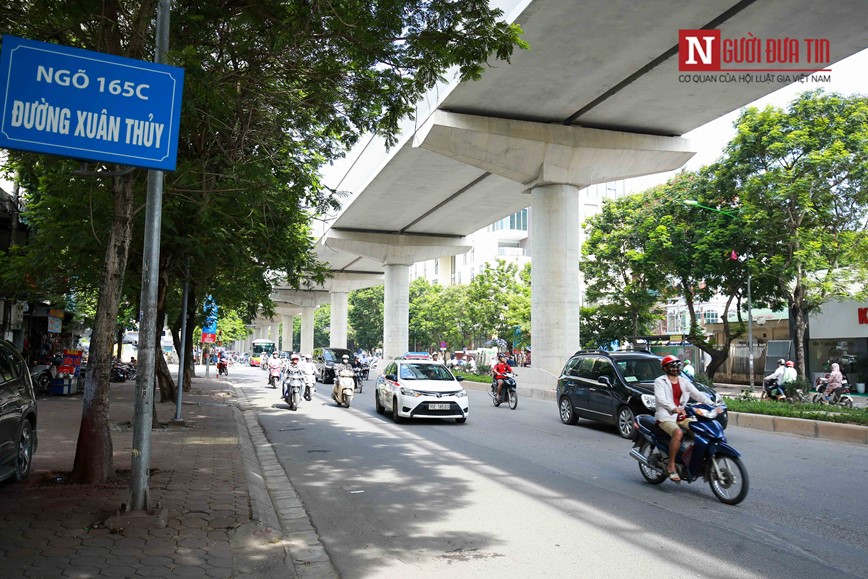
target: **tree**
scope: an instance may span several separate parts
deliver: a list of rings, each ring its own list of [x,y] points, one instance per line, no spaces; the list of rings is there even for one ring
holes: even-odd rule
[[[166,299],[179,296],[177,289],[188,258],[193,261],[192,279],[209,280],[210,287],[194,288],[189,311],[197,312],[196,299],[210,292],[221,304],[246,311],[248,320],[262,303],[267,316],[272,308],[268,295],[280,272],[290,285],[300,285],[306,280],[322,281],[323,269],[313,260],[306,221],[312,213],[335,204],[317,177],[319,167],[344,153],[364,132],[377,133],[393,145],[401,119],[415,112],[415,104],[446,70],[456,66],[463,78],[478,78],[489,55],[508,60],[515,46],[525,47],[519,27],[498,21],[501,12],[489,8],[487,1],[382,0],[373,11],[369,2],[356,1],[335,5],[264,0],[253,5],[177,1],[173,5],[170,62],[187,69],[177,171],[166,178],[158,311],[172,311]],[[133,212],[143,192],[144,174],[140,171],[113,179],[113,187],[103,187],[103,204],[94,210],[95,230],[108,232],[99,284],[100,297],[89,363],[74,479],[83,482],[102,483],[112,471],[111,439],[108,427],[108,360],[111,342],[107,328],[113,328],[127,265],[138,268],[142,260],[129,257]],[[155,0],[85,0],[56,9],[54,1],[10,0],[0,7],[0,29],[10,33],[151,61]],[[41,192],[45,175],[70,176],[72,163],[12,154],[13,165],[34,167],[28,185]],[[64,271],[70,264],[58,259],[52,271]],[[44,218],[64,219],[45,207]],[[69,255],[73,242],[52,256]]]
[[[769,300],[771,307],[787,305],[795,330],[796,366],[800,375],[806,375],[804,340],[808,314],[830,299],[841,299],[852,296],[851,283],[860,279],[864,287],[866,263],[863,259],[853,261],[855,247],[864,246],[868,189],[868,98],[861,96],[846,97],[817,91],[804,93],[795,99],[786,110],[776,107],[744,109],[737,122],[737,134],[727,147],[719,170],[719,186],[739,201],[741,216],[749,222],[746,230],[755,234],[756,246],[752,248],[751,260],[761,257],[765,275],[774,282],[774,293]]]
[[[350,292],[348,299],[348,322],[352,330],[354,343],[359,347],[369,351],[382,346],[383,330],[384,286],[380,285]]]
[[[583,257],[580,267],[586,281],[586,297],[591,303],[606,304],[611,313],[631,319],[631,335],[644,335],[648,330],[651,313],[667,288],[667,273],[648,253],[649,228],[655,225],[651,219],[647,219],[648,199],[641,194],[605,201],[601,212],[586,221],[587,237],[582,249]],[[623,340],[627,335],[616,338]]]
[[[473,278],[468,286],[468,298],[467,315],[471,323],[476,336],[484,336],[486,340],[494,335],[503,339],[512,340],[514,327],[510,324],[510,297],[519,293],[517,265],[510,263],[498,259],[495,268],[486,263],[482,271]]]

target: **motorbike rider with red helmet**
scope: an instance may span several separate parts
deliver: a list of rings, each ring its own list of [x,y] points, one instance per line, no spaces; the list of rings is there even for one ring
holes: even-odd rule
[[[670,480],[677,483],[681,480],[677,472],[675,464],[680,445],[689,422],[686,416],[684,405],[692,398],[707,404],[713,404],[712,400],[696,388],[690,380],[681,374],[681,362],[677,356],[667,355],[660,361],[664,374],[657,378],[654,383],[654,389],[656,405],[655,417],[660,428],[670,436],[669,455],[667,467],[667,472]]]

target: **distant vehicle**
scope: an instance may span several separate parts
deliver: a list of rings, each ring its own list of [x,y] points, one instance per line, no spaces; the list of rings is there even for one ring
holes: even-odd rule
[[[29,477],[32,463],[32,458],[37,446],[37,406],[31,376],[25,361],[12,344],[5,340],[0,340],[0,480],[11,478],[20,481]]]
[[[267,339],[257,339],[252,342],[251,353],[249,360],[249,364],[252,366],[260,366],[262,357],[269,358],[276,349],[276,346],[274,341]]]
[[[662,358],[649,352],[634,351],[612,352],[587,350],[576,352],[566,363],[557,382],[556,399],[561,420],[564,424],[574,425],[582,418],[615,425],[623,438],[632,439],[636,433],[635,420],[637,415],[654,413],[656,408],[653,383],[656,378],[663,374],[660,364]],[[696,387],[717,403],[723,400],[713,389],[694,381]],[[725,409],[715,418],[724,429],[727,425],[728,415]]]
[[[378,377],[375,390],[375,405],[377,413],[382,414],[387,410],[391,411],[394,422],[399,423],[406,418],[450,418],[459,423],[466,422],[469,411],[468,395],[460,383],[462,378],[457,378],[442,364],[428,360],[396,360],[387,365],[382,375]]]
[[[342,363],[343,356],[347,355],[351,361],[355,358],[353,354],[349,349],[333,348],[324,348],[320,349],[316,349],[313,354],[314,363],[316,367],[319,381],[325,384],[334,382],[335,376],[334,365]]]
[[[403,357],[403,359],[408,360],[432,360],[432,356],[427,352],[406,352]]]

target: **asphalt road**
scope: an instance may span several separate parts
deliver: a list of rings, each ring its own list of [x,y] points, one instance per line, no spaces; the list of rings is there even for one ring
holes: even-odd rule
[[[471,410],[467,424],[428,420],[397,425],[374,411],[372,379],[349,409],[336,407],[329,397],[331,386],[319,384],[317,397],[294,413],[267,387],[261,369],[234,367],[231,379],[243,388],[335,565],[343,577],[636,577],[686,575],[706,577],[868,577],[868,532],[865,483],[868,478],[868,450],[862,445],[824,441],[732,427],[727,432],[730,444],[741,451],[750,476],[751,493],[740,506],[726,506],[715,499],[706,483],[649,485],[642,479],[636,462],[627,455],[632,443],[617,436],[614,428],[583,421],[576,426],[561,425],[554,402],[522,398],[516,411],[493,407],[486,392],[469,391]]]

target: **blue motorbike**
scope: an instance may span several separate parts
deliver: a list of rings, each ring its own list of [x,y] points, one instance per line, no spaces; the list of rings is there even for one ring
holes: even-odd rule
[[[686,433],[676,460],[676,467],[680,478],[691,483],[702,477],[709,485],[716,498],[726,504],[734,505],[743,501],[748,494],[749,486],[748,474],[740,458],[740,453],[727,444],[724,430],[715,418],[727,407],[701,404],[692,404],[685,407],[686,416],[692,421],[688,425],[692,437]],[[654,416],[641,415],[636,418],[637,435],[629,455],[638,461],[641,474],[650,484],[659,484],[668,479],[667,468],[670,438],[656,423]]]

